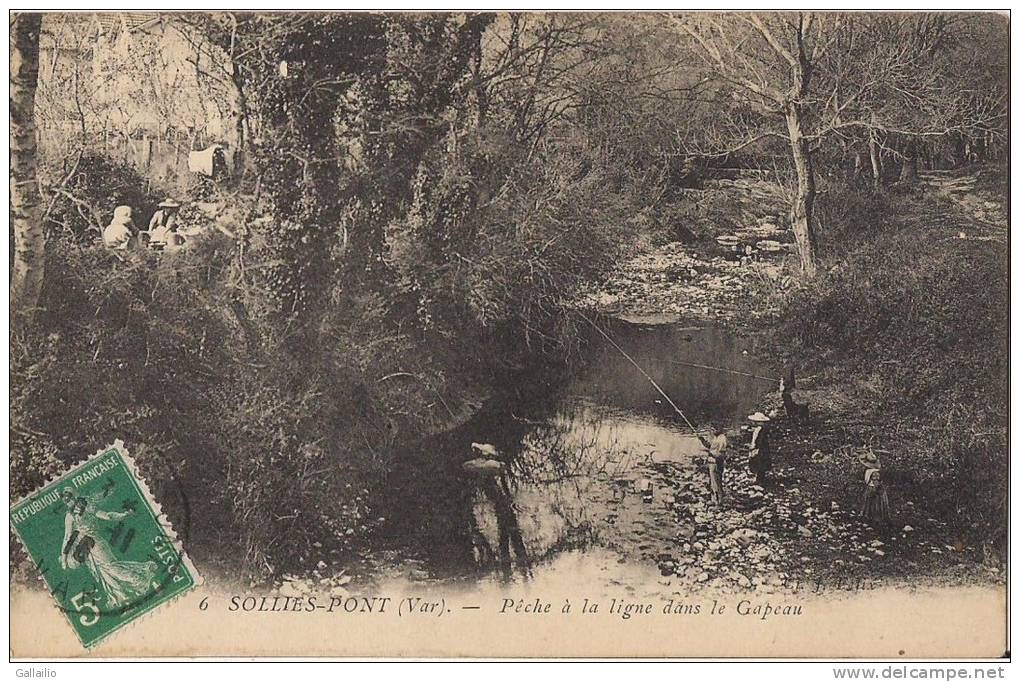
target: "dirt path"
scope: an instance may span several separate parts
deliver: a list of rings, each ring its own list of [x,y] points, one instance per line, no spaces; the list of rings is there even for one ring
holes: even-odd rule
[[[1008,207],[989,193],[982,190],[979,186],[979,178],[974,175],[962,175],[949,171],[933,171],[922,174],[921,181],[950,203],[958,214],[957,220],[965,224],[969,223],[982,230],[1008,230]]]

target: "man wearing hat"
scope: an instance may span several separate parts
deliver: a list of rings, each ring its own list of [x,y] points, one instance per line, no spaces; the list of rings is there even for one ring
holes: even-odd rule
[[[158,205],[158,209],[153,215],[149,223],[150,243],[154,248],[165,248],[171,241],[176,242],[173,238],[177,229],[177,214],[180,204],[170,199],[166,199]]]
[[[768,473],[772,467],[770,445],[768,433],[770,421],[769,417],[760,412],[756,412],[748,417],[753,429],[750,444],[749,468],[755,475],[757,484],[762,487],[766,486]]]

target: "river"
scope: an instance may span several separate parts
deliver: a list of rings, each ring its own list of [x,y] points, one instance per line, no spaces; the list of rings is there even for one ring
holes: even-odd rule
[[[680,501],[674,493],[673,478],[704,465],[700,443],[681,418],[633,364],[605,338],[595,336],[587,352],[588,361],[565,377],[533,376],[525,398],[508,394],[494,399],[465,426],[432,439],[407,457],[411,459],[393,482],[395,519],[387,526],[389,544],[401,554],[417,556],[433,577],[512,581],[529,579],[560,562],[604,564],[607,556],[652,567],[675,548],[677,537],[671,509]],[[673,324],[639,324],[613,320],[607,333],[664,389],[692,423],[701,428],[710,423],[736,432],[770,384],[762,379],[689,366],[693,364],[725,368],[749,374],[773,375],[751,356],[739,337],[720,328],[696,328]],[[472,442],[493,444],[507,465],[503,475],[473,475],[463,470],[462,463],[480,455],[471,449]]]

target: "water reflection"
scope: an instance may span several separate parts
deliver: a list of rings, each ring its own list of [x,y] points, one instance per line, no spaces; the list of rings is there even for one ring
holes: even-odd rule
[[[489,476],[485,481],[478,483],[469,520],[475,560],[480,569],[487,570],[497,564],[505,581],[513,577],[512,565],[516,565],[524,579],[531,576],[531,566],[528,549],[524,541],[517,510],[506,476]],[[497,541],[498,552],[493,552],[493,544],[490,540],[494,535]]]
[[[417,508],[419,515],[403,531],[425,546],[435,570],[448,574],[476,572],[506,580],[527,578],[559,553],[596,547],[612,549],[636,561],[675,538],[665,505],[671,468],[695,466],[702,449],[696,437],[640,373],[607,343],[593,347],[591,364],[558,387],[546,386],[547,405],[530,400],[515,405],[505,401],[461,428],[429,443],[433,456],[442,454],[429,483],[428,501]],[[610,333],[675,401],[695,425],[711,421],[727,427],[740,423],[769,384],[753,378],[678,365],[685,361],[758,374],[767,373],[744,352],[739,339],[721,330],[621,324]],[[502,472],[483,476],[466,474],[460,465],[471,457],[470,441],[492,442],[507,465]]]

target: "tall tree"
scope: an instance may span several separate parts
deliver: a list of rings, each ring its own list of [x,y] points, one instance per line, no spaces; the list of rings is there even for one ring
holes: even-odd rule
[[[239,54],[247,38],[250,44],[252,36],[243,33],[254,26],[250,16],[231,12],[195,13],[172,14],[172,26],[189,44],[194,52],[190,60],[194,65],[197,76],[204,86],[216,91],[219,99],[229,102],[229,113],[232,120],[233,154],[233,173],[237,181],[243,180],[250,154],[248,128],[248,107],[244,77],[239,64]]]
[[[817,68],[844,29],[845,20],[841,17],[797,12],[760,15],[754,13],[704,14],[670,17],[675,27],[707,67],[707,73],[722,89],[742,105],[743,111],[737,119],[738,127],[746,127],[734,149],[746,147],[765,137],[779,137],[787,142],[796,181],[790,216],[802,270],[808,276],[816,271],[815,238],[812,219],[816,190],[814,155],[818,136],[811,123],[819,118],[817,108],[839,103],[839,97],[825,99],[825,93],[816,93]]]
[[[681,46],[701,60],[706,76],[716,83],[719,105],[725,108],[705,124],[725,131],[728,141],[722,154],[747,147],[766,137],[785,140],[796,179],[791,206],[791,221],[803,272],[810,275],[816,269],[813,217],[816,188],[816,152],[832,138],[866,140],[876,179],[881,170],[880,147],[895,141],[895,154],[903,161],[902,178],[915,177],[921,141],[988,130],[1004,121],[1000,96],[994,93],[979,93],[952,78],[955,69],[948,48],[954,32],[965,22],[938,14],[898,14],[874,16],[845,13],[778,12],[765,14],[744,13],[668,15],[674,31],[682,37]]]
[[[10,171],[11,227],[14,239],[14,255],[10,283],[11,306],[14,325],[26,325],[31,323],[40,298],[43,280],[45,239],[40,217],[40,201],[36,173],[37,160],[34,115],[34,102],[39,70],[39,38],[42,15],[37,13],[19,13],[11,23],[10,80]]]

